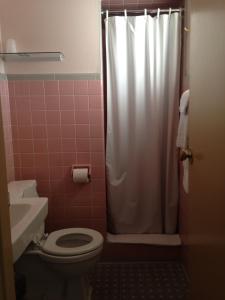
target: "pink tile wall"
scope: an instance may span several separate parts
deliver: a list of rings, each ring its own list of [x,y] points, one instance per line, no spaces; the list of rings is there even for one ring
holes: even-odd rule
[[[59,228],[77,226],[95,228],[104,234],[106,230],[105,161],[104,150],[104,122],[102,85],[100,80],[56,80],[44,81],[40,80],[24,81],[10,81],[10,100],[12,116],[13,142],[15,163],[16,179],[31,179],[35,178],[38,182],[38,188],[40,195],[49,197],[48,231],[52,231]],[[92,172],[92,181],[88,184],[81,185],[72,183],[71,168],[72,164],[91,164]]]
[[[5,153],[6,157],[7,177],[8,182],[14,180],[14,160],[12,142],[12,133],[11,122],[10,107],[9,98],[8,81],[6,80],[0,80],[0,100],[2,115],[3,127],[4,133]]]
[[[122,9],[126,8],[131,9],[137,9],[152,8],[156,8],[161,7],[159,8],[168,7],[183,7],[184,5],[184,1],[182,0],[102,0],[102,7],[106,9],[112,9],[110,10],[117,9]]]

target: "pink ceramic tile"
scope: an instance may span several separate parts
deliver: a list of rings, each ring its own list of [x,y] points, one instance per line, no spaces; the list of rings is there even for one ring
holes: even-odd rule
[[[47,134],[46,127],[43,125],[33,125],[32,130],[33,128],[33,138],[36,139],[43,139],[47,138]]]
[[[17,114],[16,109],[15,111],[11,111],[11,124],[15,126],[17,125]]]
[[[72,80],[60,80],[59,83],[59,90],[61,95],[73,95],[74,93],[74,81]]]
[[[74,83],[74,94],[77,95],[88,95],[88,81],[86,80],[75,80]]]
[[[62,139],[62,152],[66,153],[67,152],[75,152],[76,148],[75,147],[75,140],[73,139]]]
[[[102,109],[103,107],[103,103],[102,96],[98,95],[93,95],[89,96],[89,107],[92,111],[93,108],[94,110],[97,109]]]
[[[18,129],[18,138],[21,139],[32,139],[33,135],[32,131],[32,127],[30,126],[19,126]]]
[[[71,218],[73,219],[66,220],[65,226],[66,228],[70,227],[69,228],[73,227],[84,228],[91,228],[91,219],[81,218],[83,219],[77,218],[75,219]]]
[[[106,216],[105,214],[104,218],[100,219],[92,219],[92,225],[91,225],[93,229],[99,231],[101,234],[102,232],[103,237],[107,238],[106,237],[106,233],[107,235],[106,231],[107,227],[106,222]]]
[[[59,95],[59,82],[56,80],[48,80],[44,82],[45,94],[48,95]]]
[[[51,191],[51,204],[50,208],[53,204],[55,206],[62,205],[60,206],[64,205],[65,201],[65,197],[64,193],[60,193]],[[63,186],[63,192],[64,190],[64,185],[62,180],[60,179],[56,180],[53,180],[57,183],[56,184],[58,183],[59,186]]]
[[[76,125],[76,134],[77,138],[89,138],[90,133],[89,132],[89,125]]]
[[[92,193],[92,205],[95,206],[102,206],[106,204],[106,194],[103,192],[96,192]]]
[[[94,179],[92,180],[93,192],[105,192],[105,180],[103,179]]]
[[[17,111],[17,119],[18,125],[31,125],[31,117],[30,113],[29,113],[26,111]]]
[[[59,100],[59,96],[52,96],[48,95],[48,97],[46,94],[45,98],[46,110],[59,110],[60,107],[59,102],[60,104]]]
[[[15,83],[15,94],[16,96],[20,96],[29,95],[29,81],[22,80],[20,81],[21,80],[16,80]]]
[[[16,97],[14,96],[10,96],[9,98],[10,108],[11,112],[12,110],[16,111],[17,110],[16,105]]]
[[[63,164],[64,166],[68,166],[72,167],[73,164],[76,164],[76,153],[63,153],[62,157],[63,155],[62,161],[63,159]]]
[[[54,153],[61,152],[61,139],[48,139],[48,149],[49,153]]]
[[[92,169],[92,177],[95,178],[104,178],[105,176],[105,166],[103,165],[101,166],[93,166]]]
[[[64,195],[65,191],[65,185],[63,181],[64,180],[51,180],[50,183],[51,191],[53,195]]]
[[[89,111],[87,110],[88,111],[82,110],[84,111],[76,111],[75,114],[75,123],[78,124],[89,124]]]
[[[35,153],[34,156],[35,165],[36,167],[40,167],[45,168],[43,167],[48,167],[49,161],[49,159],[48,154],[44,153]]]
[[[15,168],[15,180],[22,180],[22,170],[21,172],[22,168]]]
[[[50,176],[50,172],[48,167],[46,166],[44,167],[35,167],[36,177],[37,180],[48,180]]]
[[[89,139],[88,139],[82,138],[84,139],[77,139],[76,142],[77,151],[80,152],[89,152],[90,150],[90,143]]]
[[[91,125],[90,128],[90,136],[93,138],[103,138],[104,134],[104,128],[103,130],[102,126],[95,125]]]
[[[61,132],[62,138],[68,138],[71,139],[69,138],[73,139],[71,138],[75,139],[75,125],[62,125],[61,128]]]
[[[43,95],[44,93],[44,82],[41,80],[33,80],[29,82],[30,94],[31,95]]]
[[[18,127],[14,125],[11,126],[12,132],[12,138],[14,139],[18,139],[19,136]]]
[[[63,177],[63,167],[59,166],[55,166],[57,167],[51,167],[50,170],[50,180],[61,180]]]
[[[104,116],[103,115],[103,111],[101,110],[90,110],[89,115],[90,120],[90,124],[96,125],[103,126],[103,120]]]
[[[46,153],[48,150],[47,144],[47,140],[45,139],[38,139],[33,141],[34,145],[34,152],[37,153]]]
[[[61,127],[58,125],[48,125],[47,128],[47,136],[50,140],[50,138],[55,138],[59,139],[60,137],[60,133]]]
[[[87,96],[75,96],[75,106],[76,110],[88,110],[89,108],[89,97]]]
[[[19,140],[19,149],[21,153],[33,153],[33,144],[32,140]]]
[[[15,81],[11,80],[8,81],[9,96],[14,96],[15,94]]]
[[[100,219],[98,218],[102,219],[105,218],[106,214],[106,208],[103,206],[96,206],[92,208],[92,218],[95,219]]]
[[[51,125],[60,124],[60,112],[58,111],[46,111],[46,120],[47,124]]]
[[[30,98],[31,110],[45,110],[45,100],[44,96],[40,95],[38,96],[31,96]]]
[[[61,124],[74,124],[75,122],[75,120],[74,111],[61,111]]]
[[[14,154],[14,164],[15,168],[20,168],[21,166],[21,158],[20,160],[21,154]]]
[[[55,205],[51,207],[50,212],[50,217],[54,220],[65,219],[65,210],[64,206],[60,205],[61,206]]]
[[[76,218],[82,219],[86,219],[91,218],[91,209],[90,207],[80,206],[76,206],[74,207],[70,207],[66,208],[66,217],[69,219],[78,219]]]
[[[63,110],[74,110],[74,96],[60,96],[60,109]]]
[[[24,180],[29,180],[30,178],[34,178],[35,170],[33,167],[22,167],[21,170],[21,179]]]
[[[79,153],[78,151],[77,156],[77,163],[79,164],[83,164],[85,165],[90,163],[90,153]]]
[[[62,154],[63,153],[50,153],[49,156],[49,163],[50,167],[57,166],[61,166],[63,165]]]
[[[42,125],[46,123],[45,111],[33,111],[31,112],[32,120],[32,124],[35,125]]]
[[[49,195],[50,193],[50,185],[49,180],[38,180],[38,186],[37,184],[38,193],[41,197],[45,197]]]
[[[19,97],[14,97],[16,104],[17,111],[23,111],[29,113],[30,109],[31,109],[30,104],[30,98],[26,96],[21,96]]]
[[[43,86],[36,80],[31,88],[32,97],[26,97],[27,82],[24,81],[15,88],[15,83],[11,84],[12,96],[10,100],[12,123],[14,127],[13,140],[14,153],[16,157],[16,179],[27,179],[34,178],[38,179],[39,193],[49,198],[49,216],[48,223],[52,226],[66,226],[75,222],[73,217],[66,220],[66,213],[54,209],[55,205],[59,207],[67,207],[69,211],[74,207],[87,207],[87,211],[78,210],[70,215],[79,215],[78,222],[80,224],[88,222],[90,226],[97,227],[105,231],[104,215],[101,218],[102,210],[105,206],[104,139],[104,129],[102,104],[100,96],[101,92],[101,81],[95,81],[56,81],[44,81]],[[92,163],[92,182],[84,187],[73,183],[71,173],[72,164],[89,164]],[[25,138],[30,138],[28,143],[21,145],[21,140],[17,140],[18,137]],[[19,112],[26,110],[30,112],[24,116],[25,124],[21,122],[23,115]],[[9,126],[5,126],[6,136],[10,137]],[[6,124],[10,124],[10,120],[5,113],[4,120]],[[7,99],[3,99],[5,110],[7,110]],[[92,206],[97,206],[96,211],[92,210]],[[16,103],[21,103],[18,109]],[[7,92],[4,86],[4,94]],[[32,120],[32,126],[28,120]],[[22,161],[20,155],[24,155]],[[55,217],[59,215],[59,221]],[[19,116],[19,127],[17,124]],[[44,91],[46,96],[42,95]]]
[[[87,206],[91,207],[91,196],[89,194],[85,196],[81,195],[80,195],[76,193],[77,194],[70,194],[66,195],[66,198],[68,202],[69,206]]]
[[[102,93],[102,84],[100,80],[92,80],[88,81],[88,89],[89,95],[101,95]]]
[[[13,138],[12,144],[13,142],[13,150],[14,154],[20,154],[21,153],[20,146],[20,140],[16,139],[18,140],[14,139]]]
[[[92,152],[91,155],[91,164],[95,166],[100,166],[104,165],[105,161],[104,157],[104,153],[102,152]]]
[[[21,160],[21,165],[26,168],[27,167],[34,167],[34,154],[26,153],[28,154],[21,154],[20,158]]]

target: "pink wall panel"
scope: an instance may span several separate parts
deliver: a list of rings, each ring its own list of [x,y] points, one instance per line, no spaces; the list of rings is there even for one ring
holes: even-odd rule
[[[152,8],[156,8],[161,7],[159,8],[168,7],[183,7],[184,5],[184,1],[182,0],[102,0],[102,7],[106,9],[112,9],[110,10],[117,9],[125,9],[123,8],[132,9],[137,9]]]
[[[12,137],[11,118],[10,113],[9,94],[8,85],[8,81],[6,80],[0,80],[0,102],[2,113],[3,127],[4,133],[5,153],[6,157],[7,177],[8,181],[10,181],[14,180],[14,160],[13,156]]]
[[[49,231],[65,227],[78,226],[95,228],[105,234],[106,228],[105,163],[104,149],[103,104],[102,85],[100,80],[50,80],[45,81],[39,80],[26,81],[26,80],[10,81],[10,99],[12,116],[13,139],[16,179],[36,179],[38,183],[38,188],[40,195],[49,197],[49,214],[47,223]],[[81,185],[72,183],[71,168],[72,164],[91,164],[92,172],[92,181],[88,184]]]

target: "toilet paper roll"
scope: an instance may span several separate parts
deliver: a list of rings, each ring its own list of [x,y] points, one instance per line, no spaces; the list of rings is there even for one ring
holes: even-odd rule
[[[88,168],[75,168],[75,170],[74,168],[72,172],[73,178],[73,182],[76,183],[88,183],[89,181],[89,175]]]

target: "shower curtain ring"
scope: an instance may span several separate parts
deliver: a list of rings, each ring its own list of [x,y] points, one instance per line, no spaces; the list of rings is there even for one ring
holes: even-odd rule
[[[157,18],[161,17],[160,16],[160,8],[158,8],[157,13]]]

